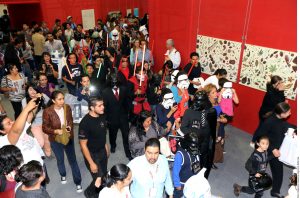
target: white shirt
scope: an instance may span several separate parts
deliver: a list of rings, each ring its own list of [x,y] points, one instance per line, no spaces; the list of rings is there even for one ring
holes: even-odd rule
[[[34,160],[38,161],[43,165],[42,155],[43,157],[44,155],[43,151],[41,148],[37,140],[31,136],[26,133],[26,132],[30,125],[30,123],[26,122],[25,126],[20,136],[18,142],[17,140],[16,146],[20,149],[23,156],[24,162],[24,164],[28,163],[30,161]],[[7,135],[5,135],[0,137],[0,148],[7,145],[11,145],[11,144],[8,139]]]
[[[64,108],[62,108],[58,110],[56,109],[54,109],[60,120],[61,124],[62,127],[64,124]]]
[[[178,52],[175,48],[171,51],[167,50],[168,51],[164,54],[167,55],[168,55],[173,64],[173,69],[175,69],[179,67],[181,62],[181,57],[180,52]]]
[[[124,188],[123,188],[121,192],[116,188],[113,186],[109,187],[111,188],[106,187],[101,190],[98,198],[131,198],[131,197],[130,193],[129,188],[128,186]]]
[[[130,188],[132,198],[159,198],[163,197],[164,189],[168,195],[173,195],[174,186],[173,186],[169,168],[167,159],[163,155],[159,155],[157,162],[154,164],[150,164],[146,159],[145,155],[143,155],[133,159],[133,160],[129,162],[128,166],[132,172],[132,182]]]
[[[217,77],[215,76],[217,75],[213,75],[213,76],[208,77],[205,81],[203,86],[205,86],[209,84],[211,84],[215,85],[218,90],[219,88],[219,82],[217,81],[219,81]]]

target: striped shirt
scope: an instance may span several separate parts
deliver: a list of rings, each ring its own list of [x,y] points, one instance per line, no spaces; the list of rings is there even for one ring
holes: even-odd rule
[[[25,78],[24,74],[20,73],[19,72],[20,77],[21,78],[17,80],[13,80],[11,79],[6,76],[3,77],[1,83],[1,87],[12,88],[16,88],[16,91],[9,91],[9,100],[15,102],[20,102],[25,96]]]

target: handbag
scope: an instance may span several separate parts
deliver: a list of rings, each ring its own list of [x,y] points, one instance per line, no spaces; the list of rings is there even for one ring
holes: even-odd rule
[[[214,158],[213,162],[216,163],[223,163],[224,158],[223,157],[223,148],[220,140],[219,142],[216,142],[215,145],[215,149]]]
[[[285,137],[281,145],[279,150],[280,152],[280,157],[277,159],[283,163],[290,166],[297,167],[297,155],[299,151],[297,140],[297,135],[294,135],[293,137],[293,131],[289,132],[290,130],[289,128],[289,130],[285,135]]]
[[[55,137],[55,141],[64,145],[67,145],[69,143],[70,137],[70,132],[67,131],[66,126],[67,126],[66,121],[66,113],[67,115],[66,109],[66,105],[64,105],[64,123],[62,127],[62,131],[63,131],[61,135],[58,135],[58,133]]]
[[[272,179],[270,175],[266,173],[262,173],[261,176],[261,177],[250,176],[248,181],[249,187],[253,189],[256,192],[260,192],[260,191],[269,189],[272,185]]]

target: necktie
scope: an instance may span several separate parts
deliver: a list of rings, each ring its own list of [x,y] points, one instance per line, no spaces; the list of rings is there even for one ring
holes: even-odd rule
[[[118,88],[114,88],[114,94],[117,100],[119,100],[119,97]]]

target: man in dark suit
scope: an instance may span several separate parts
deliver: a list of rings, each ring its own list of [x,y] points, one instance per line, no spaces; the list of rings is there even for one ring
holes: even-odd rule
[[[111,153],[114,153],[116,148],[116,141],[118,130],[120,129],[122,134],[124,150],[127,158],[130,160],[132,159],[129,148],[128,139],[129,128],[128,113],[128,99],[127,101],[128,96],[126,87],[119,85],[116,73],[111,73],[108,79],[109,83],[108,87],[104,89],[103,94],[104,101],[105,107],[105,112],[107,116],[108,125],[109,131],[109,137],[111,148]]]

